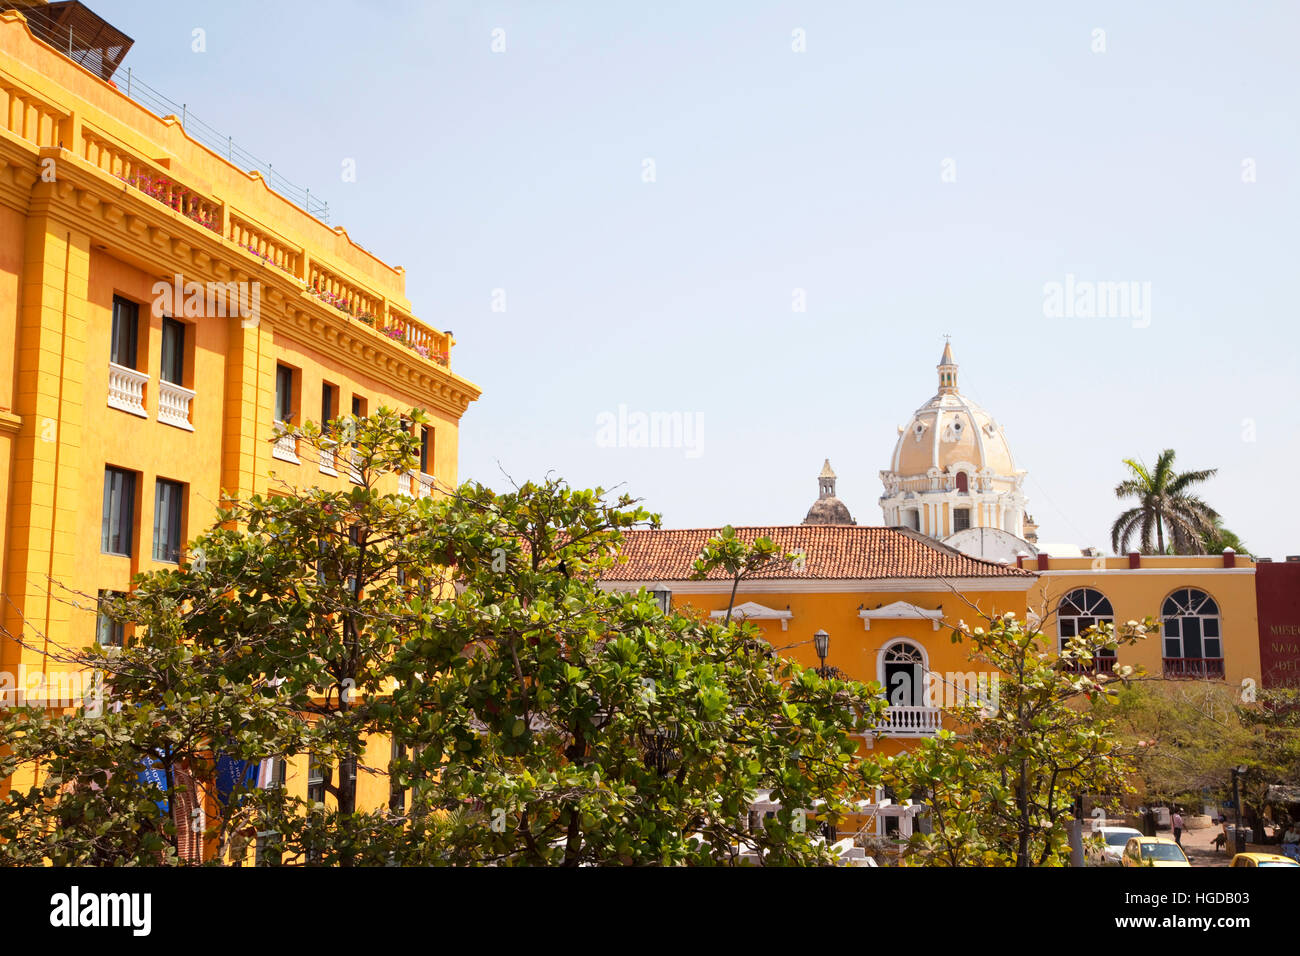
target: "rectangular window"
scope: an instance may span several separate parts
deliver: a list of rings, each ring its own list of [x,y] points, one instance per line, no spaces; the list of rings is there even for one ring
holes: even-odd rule
[[[282,861],[282,837],[277,831],[258,831],[256,837],[254,865],[259,867],[266,866],[278,866]]]
[[[159,478],[156,482],[153,557],[156,562],[179,563],[182,534],[181,526],[183,513],[184,487],[182,483]]]
[[[325,797],[325,781],[328,765],[320,762],[314,754],[309,755],[307,783],[307,800],[319,804],[323,804]]]
[[[287,778],[287,760],[283,757],[271,758],[271,764],[269,778],[266,785],[268,789],[283,787]]]
[[[420,471],[424,474],[431,474],[432,433],[428,426],[421,426]]]
[[[293,369],[283,365],[277,365],[276,369],[275,400],[275,420],[281,422],[290,422],[293,416]]]
[[[322,383],[322,394],[320,423],[322,426],[336,417],[337,413],[337,387],[329,383]]]
[[[954,531],[959,531],[968,529],[971,525],[970,514],[970,508],[958,508],[954,510]]]
[[[394,766],[399,761],[405,761],[407,753],[407,747],[395,739],[391,743],[390,766],[390,795],[389,808],[392,813],[404,813],[406,801],[406,788],[398,786],[397,777],[397,771]]]
[[[161,349],[162,353],[160,375],[161,381],[183,386],[185,346],[185,324],[169,317],[163,317],[162,322]]]
[[[139,317],[137,303],[115,296],[113,300],[112,325],[110,348],[110,362],[132,369],[136,368]]]
[[[108,466],[105,470],[101,535],[101,549],[104,553],[128,556],[132,554],[136,473]]]
[[[120,647],[124,646],[124,639],[125,627],[123,623],[111,619],[103,610],[103,604],[123,596],[121,592],[109,590],[99,590],[98,595],[100,607],[97,618],[96,637],[98,645]]]

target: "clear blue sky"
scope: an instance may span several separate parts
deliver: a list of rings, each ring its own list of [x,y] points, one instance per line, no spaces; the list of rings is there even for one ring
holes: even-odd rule
[[[460,474],[496,486],[553,471],[577,485],[623,485],[674,526],[799,522],[816,493],[815,476],[828,455],[840,476],[839,493],[860,523],[880,523],[878,471],[887,465],[899,425],[934,392],[943,333],[951,333],[963,389],[1006,427],[1043,540],[1107,546],[1122,458],[1176,448],[1182,468],[1220,468],[1203,493],[1257,554],[1300,553],[1300,509],[1283,494],[1300,466],[1296,281],[1300,271],[1299,3],[577,3],[91,2],[92,7],[137,40],[126,61],[146,81],[331,203],[331,220],[386,260],[405,266],[416,314],[457,334],[454,368],[485,389],[462,422]],[[1151,283],[1150,320],[1045,317],[1043,286],[1069,274],[1080,280]],[[596,416],[619,408],[700,415],[701,451],[600,447]],[[792,311],[793,289],[806,289],[807,312]],[[192,52],[193,29],[205,29],[206,53]],[[806,53],[792,52],[793,30],[805,30]],[[505,289],[506,312],[492,311],[493,289]],[[356,182],[341,181],[347,158],[356,160]],[[956,182],[941,181],[944,160],[955,161]],[[505,53],[491,51],[495,28],[504,29]],[[656,182],[642,182],[645,158],[654,159]],[[1105,30],[1105,53],[1092,52],[1095,29]],[[1247,158],[1258,181],[1242,183]]]

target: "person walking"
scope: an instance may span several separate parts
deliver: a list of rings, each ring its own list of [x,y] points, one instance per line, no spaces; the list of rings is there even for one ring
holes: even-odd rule
[[[1181,808],[1175,808],[1171,821],[1174,838],[1176,843],[1181,847],[1181,835],[1183,830],[1184,824],[1183,818],[1180,812]]]

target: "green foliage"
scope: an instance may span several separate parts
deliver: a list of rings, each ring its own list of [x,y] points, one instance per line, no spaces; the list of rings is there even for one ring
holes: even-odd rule
[[[1102,650],[1139,640],[1150,624],[1131,622],[1117,632],[1110,624],[1097,627],[1073,639],[1058,654],[1049,649],[1050,642],[1036,629],[1009,615],[985,618],[983,626],[968,628],[963,621],[953,633],[953,641],[970,644],[971,660],[999,674],[986,699],[970,700],[947,710],[964,726],[960,736],[946,731],[889,761],[884,773],[894,791],[923,799],[930,804],[930,832],[914,834],[907,849],[910,864],[945,866],[999,865],[1014,866],[1062,865],[1069,860],[1068,832],[1078,796],[1091,795],[1103,801],[1125,791],[1132,761],[1117,739],[1110,721],[1092,714],[1083,705],[1088,699],[1105,696],[1111,684],[1133,677],[1132,668],[1121,668],[1115,676],[1088,674],[1086,665]]]
[[[1219,683],[1203,681],[1140,682],[1122,690],[1114,698],[1097,701],[1094,711],[1115,722],[1127,744],[1132,747],[1148,801],[1198,805],[1206,791],[1222,801],[1231,797],[1232,768],[1245,767],[1247,773],[1238,781],[1247,818],[1261,820],[1267,788],[1274,784],[1294,784],[1300,780],[1300,690],[1250,690],[1245,694]]]
[[[1134,535],[1138,535],[1143,554],[1166,554],[1166,530],[1172,554],[1194,554],[1200,552],[1206,535],[1213,535],[1218,514],[1201,499],[1189,492],[1191,486],[1205,482],[1218,471],[1214,469],[1178,473],[1173,470],[1175,451],[1166,448],[1158,457],[1155,467],[1149,470],[1139,461],[1130,458],[1123,461],[1133,476],[1116,485],[1115,494],[1120,499],[1137,498],[1138,505],[1122,513],[1112,525],[1112,548],[1117,554],[1126,552]]]
[[[354,469],[356,485],[342,492],[281,486],[275,493],[227,503],[215,526],[193,542],[183,568],[141,575],[112,614],[133,624],[133,640],[112,656],[90,648],[77,661],[106,673],[114,706],[104,715],[11,712],[0,728],[13,747],[2,770],[39,767],[41,783],[0,803],[0,852],[8,863],[177,862],[175,826],[153,801],[178,799],[176,769],[192,771],[196,786],[210,792],[215,753],[247,760],[314,753],[327,766],[324,807],[307,802],[297,786],[237,790],[227,810],[207,828],[226,860],[239,859],[254,834],[275,834],[267,864],[733,864],[744,847],[771,864],[830,863],[802,810],[833,820],[877,783],[877,767],[857,757],[859,735],[880,717],[878,688],[826,678],[776,655],[754,626],[662,612],[647,592],[617,593],[598,586],[599,574],[617,561],[621,532],[656,520],[625,496],[609,502],[601,489],[580,492],[552,479],[499,494],[471,482],[437,500],[379,493],[380,477],[412,470],[419,445],[406,426],[425,417],[380,409],[374,416],[295,428],[300,454],[331,454]],[[725,534],[707,547],[696,570],[740,575],[779,558],[769,543],[746,546]],[[357,808],[355,778],[392,775],[393,808]],[[763,830],[747,832],[747,807],[761,788],[785,808]],[[394,739],[402,748],[390,767],[365,765],[377,737]],[[169,769],[162,790],[138,780],[138,767],[155,760]]]

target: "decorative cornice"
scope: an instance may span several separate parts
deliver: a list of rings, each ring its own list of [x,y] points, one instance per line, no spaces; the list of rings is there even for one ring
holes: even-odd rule
[[[774,609],[755,602],[745,602],[733,608],[731,614],[732,619],[753,620],[779,620],[783,631],[788,630],[788,624],[794,615],[791,611]],[[724,619],[727,615],[727,611],[723,609],[709,612],[712,619]]]
[[[865,630],[870,630],[872,620],[930,620],[933,625],[933,630],[938,631],[943,614],[941,609],[927,610],[905,601],[900,600],[876,609],[864,609],[859,611],[859,616],[863,621]]]
[[[415,393],[415,405],[427,405],[459,418],[482,391],[466,380],[306,293],[303,281],[259,259],[213,231],[167,207],[64,150],[46,148],[38,151],[56,158],[58,179],[46,189],[32,189],[39,180],[34,162],[31,169],[11,164],[5,156],[17,146],[31,164],[31,145],[0,139],[0,200],[25,211],[38,210],[72,228],[89,233],[94,244],[110,245],[126,259],[154,276],[180,275],[197,282],[259,281],[269,321],[276,332],[302,344],[319,349],[357,372],[394,382]],[[16,179],[15,189],[4,189]]]

